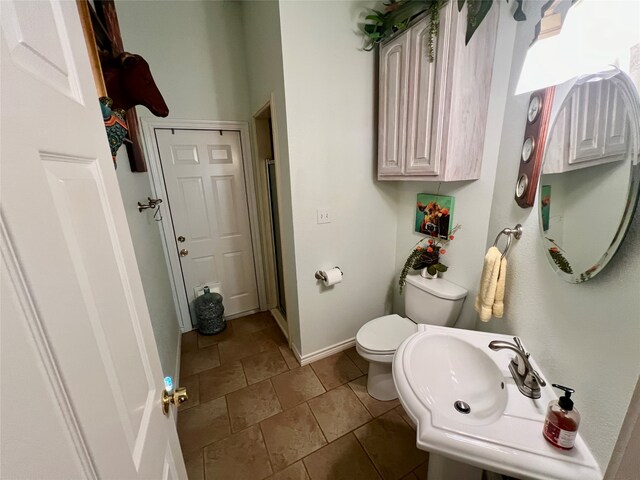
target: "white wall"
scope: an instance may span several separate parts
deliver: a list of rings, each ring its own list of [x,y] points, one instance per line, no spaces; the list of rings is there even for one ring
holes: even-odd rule
[[[170,110],[170,119],[247,120],[249,113],[248,90],[240,7],[237,2],[202,2],[180,1],[155,2],[139,1],[118,1],[116,5],[125,49],[143,56],[148,62],[155,80]],[[143,201],[152,194],[149,173],[131,173],[124,148],[119,153],[118,177],[155,334],[165,374],[176,377],[177,347],[180,333],[159,228],[149,213],[139,213],[136,208],[137,201]],[[137,114],[142,117],[153,117],[145,107],[137,107]]]
[[[640,370],[640,298],[637,293],[640,282],[640,219],[636,218],[621,249],[605,270],[588,282],[577,285],[565,283],[550,268],[545,257],[538,227],[537,204],[531,209],[520,209],[513,200],[514,183],[518,172],[518,159],[524,132],[528,95],[512,96],[526,50],[531,40],[536,19],[530,14],[530,20],[518,26],[509,92],[504,119],[487,244],[493,243],[493,233],[506,226],[522,222],[524,233],[510,253],[504,318],[480,326],[486,330],[520,336],[545,373],[548,381],[574,387],[576,407],[582,414],[581,432],[605,471]]]
[[[116,1],[123,41],[126,50],[143,56],[149,64],[155,81],[170,110],[169,118],[216,120],[247,120],[249,116],[247,75],[244,51],[243,29],[239,2],[221,1],[153,1]],[[138,114],[143,117],[153,116],[143,107],[138,107]]]
[[[175,118],[246,119],[266,101],[267,92],[275,91],[278,122],[288,127],[277,134],[282,146],[282,182],[290,185],[290,224],[285,232],[291,249],[295,245],[295,276],[289,275],[289,288],[297,293],[300,328],[293,341],[304,356],[353,337],[363,323],[390,310],[399,270],[416,238],[412,232],[415,194],[436,189],[437,185],[384,183],[375,181],[376,55],[360,51],[361,39],[355,27],[363,8],[374,3],[346,2],[280,2],[251,2],[251,6],[232,2],[118,2],[118,8],[126,47],[146,57]],[[523,238],[515,244],[510,257],[505,318],[480,326],[484,329],[521,335],[550,380],[576,387],[576,404],[584,416],[581,430],[604,469],[610,455],[640,369],[640,334],[638,286],[640,282],[640,229],[637,219],[618,255],[598,277],[580,286],[563,283],[549,268],[539,241],[536,209],[521,210],[512,199],[528,98],[511,96],[537,18],[520,25],[511,19],[506,2],[499,2],[502,9],[481,180],[442,185],[439,193],[456,195],[456,219],[464,225],[446,257],[451,268],[445,277],[471,290],[459,325],[472,326],[476,317],[472,307],[484,252],[500,229],[521,222],[525,228]],[[340,265],[345,273],[344,282],[326,291],[313,277],[315,269]],[[330,208],[333,223],[317,225],[316,208]],[[147,196],[140,185],[131,186],[132,198]],[[278,22],[281,30],[282,69],[278,50]],[[238,28],[242,12],[247,29]],[[396,296],[395,308],[401,310],[402,299]],[[246,40],[247,62],[241,54]]]
[[[469,292],[460,317],[456,325],[463,328],[474,328],[476,316],[473,306],[486,248],[486,239],[497,234],[496,229],[489,229],[489,221],[504,114],[513,52],[513,40],[516,30],[516,25],[511,16],[509,5],[500,1],[500,15],[491,87],[486,131],[480,178],[476,181],[443,183],[435,182],[402,182],[399,186],[396,210],[397,225],[394,311],[404,314],[404,297],[400,295],[397,285],[397,278],[409,254],[416,243],[425,236],[414,232],[416,197],[418,193],[437,193],[455,196],[454,223],[463,225],[447,249],[447,253],[442,258],[442,262],[450,267],[443,277],[466,288]]]
[[[180,330],[170,282],[158,225],[150,211],[138,212],[137,201],[145,202],[148,196],[152,196],[147,174],[131,172],[125,147],[121,147],[117,155],[118,167],[116,172],[139,269],[162,367],[164,375],[175,379],[178,375],[176,368]]]
[[[395,273],[395,185],[375,182],[376,128],[376,63],[374,54],[361,51],[362,40],[356,29],[357,21],[372,2],[341,1],[337,2],[280,2],[280,10],[293,212],[301,337],[301,353],[305,355],[354,337],[361,325],[390,310],[393,277]],[[330,268],[337,265],[344,270],[344,282],[329,289],[322,287],[314,277],[315,270]],[[316,208],[330,208],[332,223],[317,225]]]
[[[290,165],[288,146],[286,109],[280,28],[279,4],[275,1],[243,1],[241,4],[249,88],[249,110],[252,116],[269,101],[272,95],[274,102],[271,106],[273,121],[274,147],[279,197],[280,227],[281,231],[287,317],[290,338],[299,351],[301,343],[300,336],[295,250],[294,229],[292,209]]]
[[[514,183],[518,172],[518,160],[524,131],[528,96],[513,96],[521,65],[537,21],[534,3],[527,23],[519,24],[513,21],[505,3],[502,8],[481,177],[478,181],[441,184],[440,193],[456,196],[456,222],[464,226],[451,244],[444,260],[451,268],[444,277],[471,290],[457,326],[474,329],[478,320],[473,305],[484,253],[501,229],[521,222],[525,230],[522,239],[515,243],[509,258],[509,271],[505,318],[478,327],[485,330],[520,335],[550,381],[568,384],[576,389],[576,405],[583,415],[581,431],[604,470],[610,456],[640,369],[640,299],[637,294],[640,283],[640,226],[637,218],[621,250],[606,269],[594,279],[582,285],[570,285],[559,279],[547,264],[538,231],[537,205],[527,210],[520,209],[513,200]],[[436,193],[438,183],[405,183],[398,186],[397,217],[396,278],[410,250],[420,237],[413,232],[416,193]],[[402,313],[404,309],[396,288],[394,310]]]

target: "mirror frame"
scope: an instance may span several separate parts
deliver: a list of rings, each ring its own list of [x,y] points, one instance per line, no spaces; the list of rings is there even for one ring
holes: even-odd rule
[[[603,270],[618,250],[625,238],[632,220],[635,215],[639,200],[640,188],[640,97],[638,88],[623,70],[614,75],[607,78],[615,84],[628,108],[628,112],[630,124],[630,143],[633,150],[630,161],[630,176],[626,201],[621,221],[608,248],[595,263],[592,267],[583,272],[576,272],[569,274],[561,270],[554,261],[545,243],[541,243],[550,266],[560,278],[567,282],[576,284],[588,281]],[[548,123],[548,134],[543,151],[540,172],[541,176],[546,155],[549,137],[554,126],[558,115],[570,100],[570,96],[578,87],[591,79],[604,76],[601,74],[596,74],[581,77],[579,81],[569,89],[561,100],[561,106],[554,112],[554,116]],[[541,210],[540,205],[541,193],[538,193],[538,201],[537,205],[539,229],[541,233],[541,241],[544,237]],[[536,187],[536,192],[540,192],[542,185]],[[556,101],[560,101],[560,98],[556,97]]]

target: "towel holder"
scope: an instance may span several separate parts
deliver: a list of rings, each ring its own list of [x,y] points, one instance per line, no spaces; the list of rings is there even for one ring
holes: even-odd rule
[[[495,240],[492,247],[497,247],[498,241],[502,235],[507,235],[507,244],[502,254],[501,258],[504,258],[507,254],[511,246],[512,241],[512,237],[515,237],[516,241],[520,239],[522,235],[522,224],[518,224],[513,228],[505,228],[501,231],[500,231]]]

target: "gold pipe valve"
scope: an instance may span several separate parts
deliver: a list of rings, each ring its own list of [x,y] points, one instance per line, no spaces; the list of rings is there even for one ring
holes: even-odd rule
[[[164,414],[168,416],[169,412],[169,408],[172,403],[177,406],[188,400],[188,394],[186,388],[183,387],[175,389],[174,393],[169,393],[163,388],[162,401],[162,409]]]

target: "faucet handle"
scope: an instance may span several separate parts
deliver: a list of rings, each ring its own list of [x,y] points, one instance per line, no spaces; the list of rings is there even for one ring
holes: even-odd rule
[[[533,368],[527,372],[527,377],[524,382],[526,386],[532,386],[530,385],[532,381],[536,381],[541,387],[545,387],[547,384],[537,371],[536,372]]]
[[[516,355],[513,360],[517,366],[518,372],[523,377],[526,373],[526,367],[524,361],[520,360],[520,356]],[[515,336],[513,338],[515,343],[517,347],[523,354],[528,360],[530,354],[525,350],[519,337]]]
[[[510,348],[515,350],[516,346],[506,341],[500,340],[494,340],[489,343],[488,347],[492,350],[497,351],[502,349],[505,348],[509,349]]]

